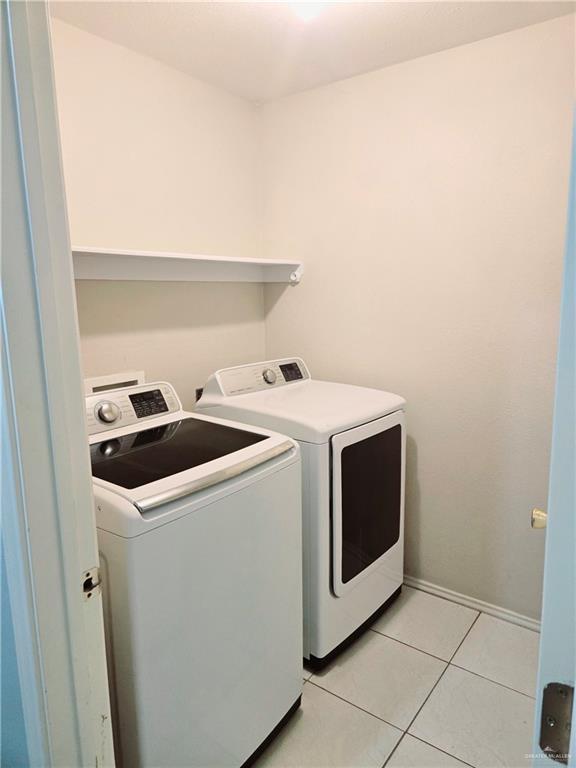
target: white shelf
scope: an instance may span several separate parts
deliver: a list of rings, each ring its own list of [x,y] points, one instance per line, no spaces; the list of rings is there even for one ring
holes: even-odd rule
[[[176,253],[133,251],[72,247],[75,280],[106,280],[237,282],[285,283],[296,284],[300,281],[303,271],[303,264],[298,262],[263,259],[234,258]]]

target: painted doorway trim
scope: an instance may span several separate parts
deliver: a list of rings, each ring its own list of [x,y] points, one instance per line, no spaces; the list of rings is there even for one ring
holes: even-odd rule
[[[576,682],[576,483],[574,474],[576,465],[576,170],[576,108],[573,114],[571,176],[569,198],[557,367],[546,533],[542,621],[533,747],[533,766],[553,768],[562,764],[543,754],[539,742],[544,688],[551,682],[574,686]],[[573,704],[567,764],[570,768],[576,767],[576,708]]]
[[[9,0],[2,4],[2,185],[2,289],[1,298],[3,357],[2,384],[3,478],[9,481],[11,489],[2,531],[8,586],[14,611],[13,624],[30,766],[114,766],[104,643],[101,594],[97,591],[87,600],[82,589],[82,573],[98,565],[98,555],[82,385],[72,263],[67,223],[47,9],[45,2],[25,3]]]

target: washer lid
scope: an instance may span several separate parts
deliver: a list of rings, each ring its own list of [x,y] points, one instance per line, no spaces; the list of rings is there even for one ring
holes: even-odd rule
[[[351,385],[309,379],[278,388],[229,397],[205,392],[196,408],[201,409],[218,408],[217,414],[284,433],[293,438],[304,442],[321,443],[327,442],[332,435],[404,408],[405,400],[400,396],[384,391]]]
[[[267,439],[266,435],[192,417],[186,417],[179,420],[94,443],[90,447],[93,476],[126,489],[133,489],[174,475],[223,457]]]
[[[133,432],[124,429],[108,434],[105,440],[91,440],[90,450],[94,483],[127,499],[143,513],[162,505],[238,476],[293,448],[295,444],[283,436],[270,433],[266,430],[247,430],[244,425],[203,416],[180,412],[180,417],[165,417],[156,425]]]

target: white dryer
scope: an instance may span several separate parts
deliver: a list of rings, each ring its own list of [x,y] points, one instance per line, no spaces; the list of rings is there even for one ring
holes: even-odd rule
[[[175,767],[200,768],[238,768],[251,762],[299,704],[302,685],[301,487],[299,451],[296,442],[267,430],[184,412],[173,387],[161,381],[87,396],[86,403],[102,576],[107,650],[117,763],[125,768]]]
[[[305,363],[299,357],[222,369],[210,377],[196,406],[199,411],[282,432],[299,442],[302,456],[303,492],[304,656],[314,668],[322,667],[368,626],[400,593],[403,577],[404,488],[405,484],[405,400],[397,395],[378,390],[312,379]]]

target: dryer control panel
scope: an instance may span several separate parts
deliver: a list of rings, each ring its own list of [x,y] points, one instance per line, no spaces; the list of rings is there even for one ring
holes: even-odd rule
[[[92,394],[86,397],[86,416],[89,435],[97,434],[102,432],[182,410],[181,404],[175,391],[171,385],[165,382],[157,382],[97,393]]]
[[[301,358],[288,358],[279,360],[269,361],[224,369],[217,371],[207,384],[205,390],[207,392],[216,388],[219,393],[229,396],[252,393],[297,383],[311,378],[306,365]]]

